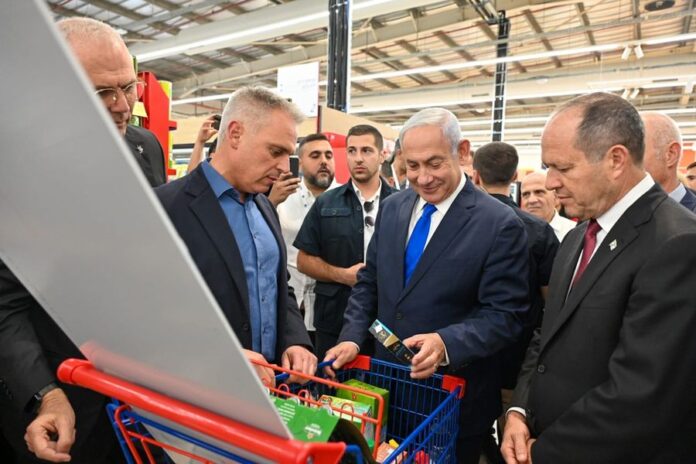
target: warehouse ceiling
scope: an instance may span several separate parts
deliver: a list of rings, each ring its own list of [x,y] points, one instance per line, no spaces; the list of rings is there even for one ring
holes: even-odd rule
[[[524,0],[467,0],[443,1],[421,0],[353,0],[351,112],[379,122],[400,126],[416,110],[428,106],[443,106],[453,111],[461,119],[463,132],[477,144],[490,140],[490,121],[496,69],[497,25],[488,25],[481,13],[504,10],[511,23],[507,69],[507,114],[505,139],[534,152],[546,117],[562,101],[573,95],[601,89],[622,95],[642,109],[664,110],[678,121],[689,146],[696,138],[696,104],[693,91],[696,80],[696,27],[692,26],[696,0],[593,0],[585,2]],[[173,82],[175,116],[184,117],[221,111],[223,99],[184,103],[192,99],[229,93],[242,85],[253,83],[275,87],[278,67],[320,61],[320,81],[326,80],[328,0],[188,0],[47,0],[56,17],[88,16],[107,22],[120,31],[143,70],[153,71],[159,78]],[[320,103],[324,100],[326,86],[321,84]]]

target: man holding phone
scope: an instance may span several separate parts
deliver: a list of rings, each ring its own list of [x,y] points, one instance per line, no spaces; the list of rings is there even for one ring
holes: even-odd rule
[[[297,270],[297,249],[292,245],[307,213],[317,197],[327,190],[338,186],[334,179],[335,169],[333,150],[326,136],[319,133],[308,135],[302,139],[296,151],[297,157],[290,157],[290,173],[286,173],[287,177],[275,183],[268,197],[276,207],[288,253],[288,267],[290,274],[290,284],[295,290],[299,306],[304,315],[305,325],[313,342],[315,330],[313,323],[314,288],[315,280]],[[299,180],[300,167],[304,178]],[[285,195],[291,188],[291,192]]]

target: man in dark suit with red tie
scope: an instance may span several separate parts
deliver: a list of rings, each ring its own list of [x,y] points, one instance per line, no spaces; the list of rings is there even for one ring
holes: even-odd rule
[[[547,188],[555,190],[567,213],[586,221],[564,239],[554,264],[542,328],[530,344],[507,419],[502,448],[507,463],[692,463],[696,454],[696,338],[696,269],[696,217],[669,197],[643,169],[644,129],[640,116],[630,103],[613,94],[597,93],[575,98],[558,109],[548,122],[542,137],[542,160],[548,167]]]
[[[336,359],[332,367],[337,368],[355,357],[361,344],[369,337],[368,328],[377,317],[418,354],[412,360],[411,377],[417,379],[427,378],[439,370],[467,379],[466,394],[462,402],[457,450],[457,463],[478,463],[482,444],[486,440],[490,426],[501,410],[501,376],[499,352],[516,341],[522,332],[522,321],[528,309],[528,263],[527,236],[522,222],[511,209],[480,190],[460,171],[459,160],[469,158],[469,142],[462,139],[457,118],[450,112],[439,107],[420,111],[406,122],[400,136],[410,188],[387,197],[380,209],[368,250],[365,268],[358,273],[358,281],[351,294],[338,344],[327,353],[326,359]],[[391,354],[379,344],[376,350],[376,357],[394,361]],[[443,456],[430,456],[435,461]]]

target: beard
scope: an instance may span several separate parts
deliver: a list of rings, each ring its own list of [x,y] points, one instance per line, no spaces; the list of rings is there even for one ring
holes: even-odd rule
[[[305,174],[305,178],[308,184],[321,189],[326,189],[330,186],[333,181],[334,177],[334,173],[320,173],[316,175],[311,175]]]

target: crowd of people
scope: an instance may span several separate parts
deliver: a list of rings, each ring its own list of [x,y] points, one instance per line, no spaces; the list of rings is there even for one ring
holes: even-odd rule
[[[332,146],[323,134],[309,134],[295,147],[302,115],[294,104],[261,87],[242,87],[230,98],[219,120],[208,118],[200,130],[188,175],[165,184],[161,149],[148,131],[127,124],[140,89],[126,46],[116,31],[98,21],[73,17],[58,25],[141,167],[249,359],[265,360],[305,374],[314,374],[319,360],[330,360],[329,375],[363,352],[391,361],[391,355],[372,341],[367,329],[377,318],[414,350],[410,377],[421,380],[440,372],[465,378],[468,386],[460,408],[456,461],[476,464],[491,442],[491,428],[497,419],[501,434],[500,452],[506,463],[687,463],[696,455],[696,341],[696,270],[695,162],[688,166],[684,185],[676,175],[683,147],[678,127],[668,116],[653,112],[639,113],[628,101],[609,93],[595,93],[568,100],[549,117],[540,142],[545,169],[520,178],[520,205],[511,200],[508,186],[517,181],[519,156],[512,145],[496,141],[473,151],[454,114],[440,107],[416,112],[402,127],[395,152],[388,158],[381,133],[371,125],[356,125],[346,135],[346,157],[351,180],[338,186]],[[43,462],[105,463],[124,462],[104,411],[105,397],[59,383],[54,374],[61,360],[82,355],[4,263],[0,263],[0,420],[2,462]],[[203,158],[204,143],[217,133],[215,153]],[[290,173],[289,156],[298,156],[301,178]],[[255,366],[260,379],[273,383],[273,371]]]

